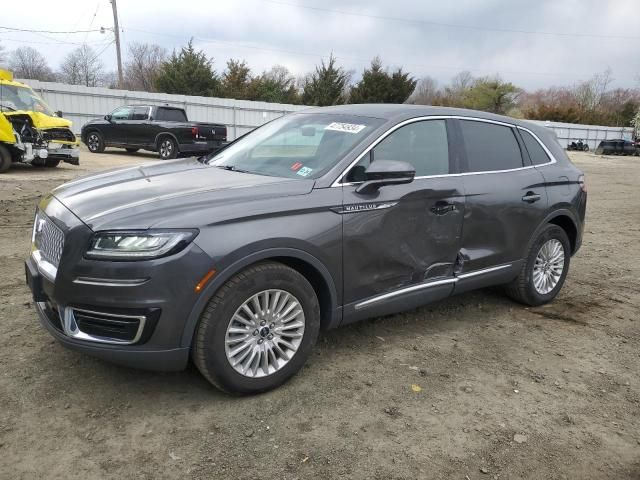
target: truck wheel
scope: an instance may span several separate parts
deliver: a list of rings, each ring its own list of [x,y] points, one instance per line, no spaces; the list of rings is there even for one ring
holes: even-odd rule
[[[140,149],[138,148],[125,148],[126,152],[131,153],[135,153]]]
[[[48,168],[54,168],[58,166],[60,164],[60,160],[58,159],[47,159],[45,162],[44,166]]]
[[[526,261],[523,265],[517,278],[506,286],[507,294],[516,301],[531,306],[538,306],[552,301],[560,291],[562,287],[569,269],[571,254],[571,246],[566,232],[559,226],[552,224],[547,224],[542,230],[530,247]]]
[[[103,140],[102,136],[99,132],[95,131],[90,131],[87,136],[87,140],[86,144],[90,152],[95,153],[100,153],[104,152],[105,148],[104,140]]]
[[[160,158],[164,160],[175,159],[178,154],[178,149],[177,145],[175,141],[172,137],[168,136],[164,136],[159,139],[158,144],[158,151]]]
[[[265,262],[249,267],[228,280],[213,296],[202,315],[194,339],[192,357],[198,369],[212,384],[224,391],[239,394],[253,394],[273,389],[284,383],[300,370],[308,357],[317,339],[320,325],[320,311],[316,293],[306,278],[294,269],[276,262]]]
[[[11,154],[7,148],[0,144],[0,173],[4,173],[10,168],[12,161]]]

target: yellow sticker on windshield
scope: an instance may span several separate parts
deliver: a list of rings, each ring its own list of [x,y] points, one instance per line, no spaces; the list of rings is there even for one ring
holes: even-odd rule
[[[343,132],[357,134],[366,127],[366,125],[354,124],[346,123],[334,122],[325,127],[325,130],[330,130]]]

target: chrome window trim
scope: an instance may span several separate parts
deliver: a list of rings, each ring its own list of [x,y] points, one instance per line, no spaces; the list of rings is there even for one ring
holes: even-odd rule
[[[439,280],[425,282],[378,295],[358,303],[353,307],[357,310],[366,307],[384,300],[415,291],[456,282],[466,279],[504,269],[509,268],[514,264],[509,263],[507,264],[499,265],[469,272],[452,277]]]
[[[530,133],[537,140],[551,160],[546,163],[538,165],[531,165],[503,170],[494,170],[475,172],[454,173],[423,176],[415,176],[414,180],[435,178],[454,177],[486,174],[503,173],[523,170],[540,167],[553,164],[557,162],[554,156],[534,132],[525,127],[517,125],[499,121],[474,117],[470,117],[455,115],[434,115],[411,118],[391,127],[384,132],[359,155],[342,172],[331,185],[331,188],[358,185],[364,182],[347,182],[341,183],[340,181],[348,172],[352,168],[366,155],[391,133],[400,128],[411,123],[428,120],[444,120],[449,119],[468,120],[500,125],[512,128],[517,128]]]

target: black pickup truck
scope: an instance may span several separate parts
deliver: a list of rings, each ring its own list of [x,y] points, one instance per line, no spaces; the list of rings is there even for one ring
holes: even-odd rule
[[[189,122],[184,109],[166,106],[134,105],[120,107],[100,119],[91,120],[82,127],[81,139],[92,153],[102,153],[106,147],[116,147],[125,148],[130,154],[140,149],[158,152],[161,159],[171,159],[183,154],[201,155],[218,150],[227,144],[227,130],[225,125],[196,122]]]

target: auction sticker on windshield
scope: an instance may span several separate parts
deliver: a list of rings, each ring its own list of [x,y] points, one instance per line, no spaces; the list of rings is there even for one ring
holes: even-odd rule
[[[356,134],[358,133],[366,127],[366,125],[355,124],[347,123],[334,122],[325,127],[325,130],[329,130],[338,131]]]

